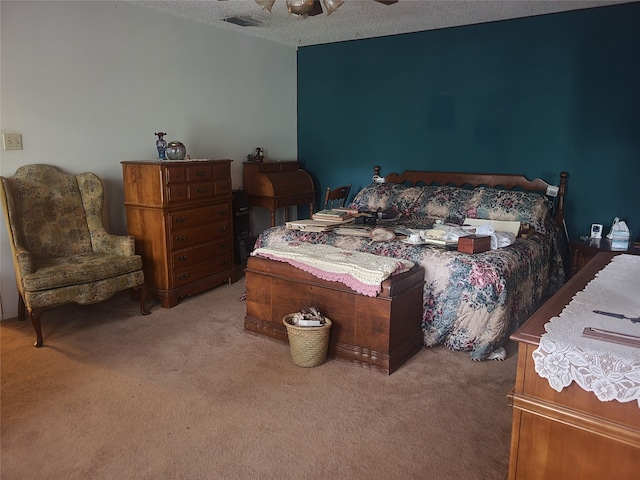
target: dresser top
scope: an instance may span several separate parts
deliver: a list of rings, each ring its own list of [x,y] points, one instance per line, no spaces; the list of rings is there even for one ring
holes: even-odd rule
[[[183,160],[144,160],[126,161],[122,161],[121,164],[140,164],[163,165],[168,165],[190,163],[214,163],[231,162],[234,160],[228,159],[185,159]]]
[[[615,254],[612,252],[600,252],[581,269],[577,274],[570,278],[560,290],[548,300],[520,327],[510,336],[510,340],[539,345],[540,338],[545,331],[544,325],[552,318],[559,315],[567,304],[571,301],[575,294],[583,289],[594,278],[596,274],[608,264]]]

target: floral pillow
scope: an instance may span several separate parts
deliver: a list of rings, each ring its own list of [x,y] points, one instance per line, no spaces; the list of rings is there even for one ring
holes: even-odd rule
[[[380,209],[384,211],[400,213],[402,217],[411,218],[416,216],[416,211],[421,199],[425,194],[424,187],[404,185],[405,184],[381,183],[373,183],[363,188],[355,197],[349,207],[362,212],[374,212]]]
[[[417,208],[417,216],[425,218],[432,218],[441,219],[445,222],[450,223],[462,224],[466,216],[466,207],[468,202],[472,196],[473,191],[468,189],[448,186],[426,186],[421,188],[425,189],[425,194]]]
[[[546,233],[546,223],[552,209],[552,201],[547,197],[538,193],[519,191],[499,190],[483,187],[479,187],[474,190],[466,211],[466,217],[471,218],[493,220],[516,221],[532,226],[537,232]]]

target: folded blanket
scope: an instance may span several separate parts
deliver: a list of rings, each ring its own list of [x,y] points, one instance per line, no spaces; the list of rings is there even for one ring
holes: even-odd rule
[[[326,245],[303,242],[286,242],[279,244],[254,250],[251,255],[264,257],[274,260],[288,263],[317,277],[325,280],[341,282],[358,293],[372,297],[377,296],[381,290],[381,283],[390,276],[405,272],[413,267],[415,263],[402,259],[392,258]]]

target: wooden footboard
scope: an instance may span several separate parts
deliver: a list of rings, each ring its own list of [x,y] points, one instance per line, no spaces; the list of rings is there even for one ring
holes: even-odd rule
[[[323,280],[283,262],[279,262],[259,257],[250,257],[245,271],[247,292],[246,313],[244,328],[248,331],[287,342],[287,332],[282,320],[284,316],[310,306],[315,306],[333,322],[330,335],[329,356],[355,363],[374,370],[389,374],[394,371],[422,348],[423,342],[421,327],[424,272],[422,267],[416,266],[408,272],[391,277],[382,283],[382,292],[376,297],[367,297],[357,293],[341,283]]]

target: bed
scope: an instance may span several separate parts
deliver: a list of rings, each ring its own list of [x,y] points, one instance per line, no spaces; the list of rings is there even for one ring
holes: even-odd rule
[[[564,283],[567,245],[564,211],[567,173],[561,172],[557,186],[537,178],[532,181],[521,175],[406,171],[401,174],[393,173],[365,187],[356,194],[349,207],[364,212],[391,212],[392,221],[380,220],[380,226],[395,230],[400,224],[403,228],[420,229],[437,222],[460,225],[467,219],[518,221],[529,229],[528,236],[518,236],[511,245],[481,253],[469,254],[432,245],[414,245],[403,242],[399,236],[390,241],[373,241],[369,237],[339,234],[335,231],[313,232],[294,230],[282,225],[266,229],[257,238],[255,249],[290,242],[305,242],[328,245],[382,256],[409,260],[424,269],[420,326],[424,346],[445,345],[453,350],[469,352],[471,360],[499,359],[504,353],[502,346],[517,327],[521,325],[547,297],[556,292]],[[376,166],[374,178],[380,179],[380,168]],[[295,294],[289,291],[280,293],[284,296]]]

